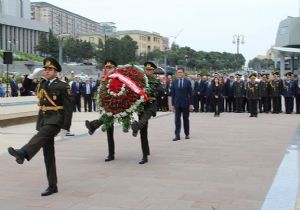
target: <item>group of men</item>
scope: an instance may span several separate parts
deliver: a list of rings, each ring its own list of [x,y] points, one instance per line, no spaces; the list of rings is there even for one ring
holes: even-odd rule
[[[242,81],[240,73],[225,79],[219,75],[215,76],[220,78],[223,89],[221,96],[222,98],[221,111],[242,113],[246,111],[250,112],[250,108],[257,104],[258,112],[263,113],[263,112],[268,113],[270,112],[275,113],[282,113],[282,96],[284,97],[285,107],[285,112],[290,115],[294,110],[294,97],[296,100],[296,113],[300,114],[300,75],[297,79],[293,80],[291,71],[285,74],[285,79],[280,79],[278,72],[274,72],[271,80],[269,74],[265,74],[259,75],[256,73],[251,74],[249,77],[245,77]],[[213,95],[212,91],[214,82],[210,76],[201,76],[194,84],[194,112],[210,112],[214,111],[213,100]],[[254,98],[258,101],[254,102],[250,100]],[[255,86],[253,90],[252,84]],[[253,116],[256,117],[257,113]]]
[[[23,82],[23,87],[29,90],[35,91],[38,98],[39,113],[37,123],[37,134],[32,137],[29,142],[19,149],[15,149],[12,147],[8,147],[8,153],[13,156],[18,164],[23,164],[25,160],[30,161],[42,147],[43,148],[44,158],[48,183],[47,189],[40,196],[47,196],[58,192],[56,167],[54,147],[54,137],[62,130],[66,132],[70,130],[73,111],[72,100],[73,98],[71,89],[69,84],[59,79],[57,75],[61,70],[60,64],[54,59],[49,57],[44,59],[43,64],[43,68],[38,68],[34,70],[32,74],[28,75]],[[140,132],[143,156],[139,164],[143,164],[147,163],[150,152],[148,141],[148,121],[151,117],[156,115],[157,107],[156,98],[159,92],[163,90],[159,80],[154,75],[155,64],[151,62],[144,63],[146,75],[148,78],[150,90],[147,101],[143,103],[144,108],[142,112],[138,114],[139,120],[132,123],[132,135],[135,137]],[[107,129],[108,155],[105,161],[111,161],[115,159],[114,135],[114,127],[113,123]],[[113,73],[117,65],[113,60],[105,60],[105,74],[101,79],[102,81],[107,80],[109,75]],[[95,130],[101,126],[103,122],[101,118],[90,122],[86,120],[86,126],[89,130],[89,134],[93,134]],[[39,80],[35,80],[40,77],[43,73],[43,75]]]

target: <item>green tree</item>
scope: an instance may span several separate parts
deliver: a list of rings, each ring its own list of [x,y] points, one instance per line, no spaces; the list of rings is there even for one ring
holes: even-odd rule
[[[48,54],[49,52],[49,43],[48,38],[46,33],[41,33],[39,37],[39,41],[38,45],[35,46],[35,50],[38,51],[39,54],[44,56]]]

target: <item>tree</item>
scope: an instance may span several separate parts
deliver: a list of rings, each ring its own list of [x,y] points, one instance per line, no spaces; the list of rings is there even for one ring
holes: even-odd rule
[[[39,41],[38,45],[35,46],[35,50],[39,52],[38,53],[44,56],[48,54],[49,52],[49,45],[48,38],[46,33],[41,33],[39,37]]]

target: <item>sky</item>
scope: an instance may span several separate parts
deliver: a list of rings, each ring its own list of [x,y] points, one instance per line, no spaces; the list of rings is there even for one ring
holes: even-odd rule
[[[233,39],[233,35],[243,35],[245,43],[240,45],[240,52],[248,61],[258,55],[265,55],[267,51],[274,44],[279,23],[289,16],[295,17],[299,16],[300,0],[150,0],[87,0],[83,1],[65,0],[45,0],[43,1],[98,22],[114,22],[118,30],[141,30],[151,32],[157,32],[161,35],[169,38],[170,43],[174,42],[181,47],[187,46],[197,51],[204,51],[208,52],[213,51],[235,53],[237,52],[237,45],[232,43]],[[31,2],[38,2],[40,1],[31,0]]]

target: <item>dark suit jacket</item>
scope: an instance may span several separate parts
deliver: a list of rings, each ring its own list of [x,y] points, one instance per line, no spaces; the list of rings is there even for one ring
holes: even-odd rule
[[[188,80],[184,78],[183,81],[183,87],[181,88],[179,88],[179,81],[177,78],[172,84],[171,92],[172,100],[172,105],[176,108],[189,108],[190,105],[193,104],[192,97],[192,93],[193,95],[192,89],[191,82]]]
[[[80,96],[81,94],[82,87],[82,83],[80,82],[79,81],[79,86],[78,88],[76,84],[78,84],[74,81],[71,86],[71,91],[73,96]]]

